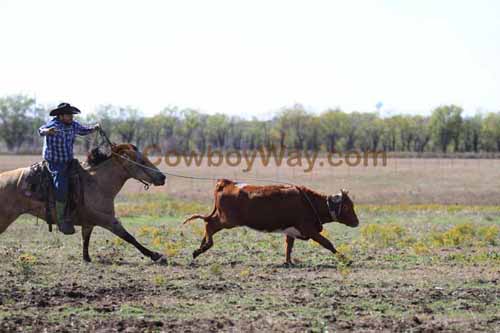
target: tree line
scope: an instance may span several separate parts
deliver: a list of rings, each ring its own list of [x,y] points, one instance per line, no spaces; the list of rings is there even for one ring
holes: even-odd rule
[[[464,117],[462,107],[455,105],[445,105],[434,108],[429,116],[403,114],[384,117],[375,112],[345,112],[340,109],[328,109],[318,114],[307,111],[302,105],[298,104],[277,111],[271,120],[248,119],[219,113],[210,115],[189,108],[167,107],[152,116],[144,116],[139,109],[127,106],[101,105],[95,112],[77,117],[82,124],[99,122],[114,141],[134,143],[141,149],[154,143],[166,150],[174,150],[178,152],[205,151],[209,145],[212,149],[233,150],[271,148],[281,148],[330,152],[359,150],[364,151],[413,152],[421,153],[426,152],[500,152],[500,111]],[[0,147],[2,151],[16,153],[40,153],[43,139],[38,136],[37,129],[49,118],[48,113],[52,107],[39,105],[33,98],[23,95],[11,95],[0,98]],[[82,152],[88,150],[93,143],[83,140],[78,148]]]

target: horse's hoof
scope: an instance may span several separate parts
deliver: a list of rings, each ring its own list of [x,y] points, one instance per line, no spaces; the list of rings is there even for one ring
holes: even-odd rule
[[[353,262],[352,260],[344,255],[339,253],[338,255],[337,253],[337,259],[339,262],[340,263],[348,267],[352,266]]]
[[[62,223],[57,223],[59,231],[65,235],[71,235],[75,234],[76,231],[73,224],[67,221],[63,221]]]
[[[155,259],[153,259],[154,262],[161,265],[164,265],[168,264],[168,261],[167,257],[163,255],[159,255],[159,257]]]

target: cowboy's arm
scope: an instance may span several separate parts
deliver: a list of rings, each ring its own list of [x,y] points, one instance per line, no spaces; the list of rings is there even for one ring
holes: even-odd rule
[[[84,136],[92,133],[98,129],[101,127],[99,126],[101,125],[97,124],[90,126],[85,126],[77,122],[73,122],[75,123],[76,134]]]

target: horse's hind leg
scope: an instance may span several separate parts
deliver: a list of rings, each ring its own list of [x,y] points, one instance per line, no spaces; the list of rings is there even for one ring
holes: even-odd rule
[[[83,248],[83,260],[87,262],[91,262],[91,259],[89,255],[89,245],[90,239],[94,226],[89,226],[85,225],[87,226],[82,226],[82,230]]]

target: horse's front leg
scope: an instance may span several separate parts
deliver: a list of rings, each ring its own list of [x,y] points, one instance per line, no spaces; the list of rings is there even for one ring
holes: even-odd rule
[[[124,240],[133,245],[144,255],[150,258],[155,262],[166,263],[168,259],[163,255],[159,253],[150,250],[145,247],[138,242],[123,226],[119,220],[113,217],[110,224],[100,225],[100,226],[110,231],[117,236]]]
[[[91,259],[89,255],[89,245],[90,239],[94,226],[88,225],[82,225],[82,229],[83,251],[83,260],[87,262],[91,262]]]
[[[0,234],[1,234],[18,218],[20,214],[10,214],[6,213],[2,215],[4,216],[0,216]]]

